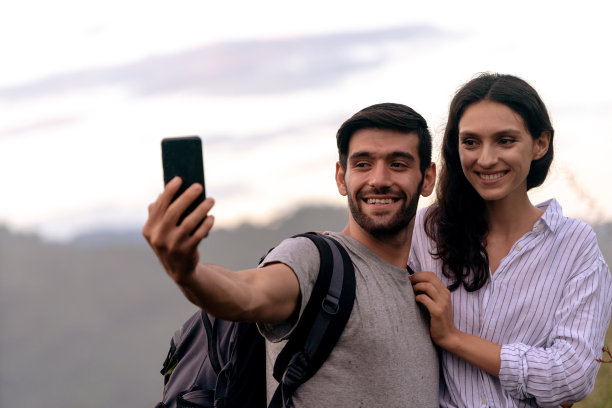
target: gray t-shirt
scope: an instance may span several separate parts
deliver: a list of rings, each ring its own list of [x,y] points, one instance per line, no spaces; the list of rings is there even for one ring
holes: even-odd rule
[[[298,388],[293,397],[294,407],[438,407],[438,393],[439,367],[436,351],[431,341],[427,322],[416,302],[406,269],[393,266],[378,256],[358,241],[343,234],[325,232],[340,242],[347,250],[355,266],[356,284],[356,299],[350,318],[337,344],[326,361],[313,377]],[[267,255],[262,265],[274,262],[284,263],[292,269],[298,278],[301,294],[300,316],[308,300],[318,272],[320,263],[318,250],[309,239],[303,237],[286,239]],[[272,376],[272,367],[277,356],[297,323],[297,314],[287,321],[275,324],[260,324],[259,328],[266,339],[267,357],[267,393],[270,400],[278,384]]]

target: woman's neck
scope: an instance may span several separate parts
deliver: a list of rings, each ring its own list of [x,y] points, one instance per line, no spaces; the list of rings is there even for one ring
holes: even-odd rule
[[[508,254],[512,247],[520,238],[533,229],[533,227],[543,213],[543,211],[532,205],[526,193],[520,200],[503,200],[487,202],[486,204],[488,220],[488,231],[485,239],[490,271],[493,275],[499,266],[503,258]]]
[[[531,203],[526,193],[520,199],[491,201],[486,202],[486,206],[489,226],[489,234],[499,234],[503,236],[521,236],[532,229],[534,225],[544,212]]]

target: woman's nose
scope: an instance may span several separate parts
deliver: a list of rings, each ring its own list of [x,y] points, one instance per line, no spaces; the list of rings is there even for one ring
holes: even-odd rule
[[[496,151],[493,146],[490,146],[486,144],[482,146],[478,159],[478,163],[481,167],[485,168],[489,168],[495,165],[497,161],[497,155]]]

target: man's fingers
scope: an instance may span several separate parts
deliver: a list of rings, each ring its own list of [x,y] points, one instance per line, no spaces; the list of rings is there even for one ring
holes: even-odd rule
[[[189,232],[186,233],[192,234],[204,221],[210,217],[208,213],[214,204],[214,200],[211,197],[207,198],[201,203],[183,220],[181,224],[181,228]],[[204,236],[208,234],[207,230]],[[212,224],[206,224],[209,225],[212,227]]]
[[[158,196],[156,200],[148,206],[148,217],[142,230],[144,236],[148,241],[157,229],[163,227],[163,220],[167,211],[168,205],[180,187],[182,181],[179,177],[175,177],[167,184],[163,192]]]
[[[148,206],[149,219],[155,219],[159,216],[164,214],[169,206],[172,199],[182,184],[182,180],[178,177],[174,177],[171,181],[167,183],[163,192],[159,195],[155,201]]]
[[[172,199],[178,191],[182,184],[182,180],[180,177],[176,176],[167,183],[164,190],[157,200],[160,206],[164,210],[169,207]]]
[[[173,202],[169,206],[166,212],[169,221],[173,222],[175,226],[176,225],[181,216],[198,197],[201,193],[203,188],[200,184],[193,184],[184,192]],[[176,194],[176,190],[174,193]]]
[[[204,220],[200,226],[193,232],[192,238],[195,242],[196,247],[201,240],[208,236],[209,233],[213,226],[215,220],[213,215],[208,215]]]

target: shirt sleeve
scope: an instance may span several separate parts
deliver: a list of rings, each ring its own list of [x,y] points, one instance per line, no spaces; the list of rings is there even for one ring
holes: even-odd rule
[[[261,267],[274,263],[280,262],[288,266],[294,272],[298,279],[300,290],[300,297],[299,306],[289,319],[276,323],[258,323],[258,327],[261,334],[268,340],[272,342],[278,342],[287,339],[296,326],[307,302],[310,297],[311,292],[319,272],[320,260],[319,252],[315,245],[310,239],[303,237],[285,239],[276,247],[267,254],[260,266]]]
[[[549,337],[547,347],[535,347],[520,343],[502,345],[501,354],[501,367],[499,376],[502,387],[514,398],[519,399],[535,398],[539,406],[557,406],[564,401],[576,402],[585,398],[592,392],[596,375],[600,364],[595,360],[601,357],[604,338],[610,319],[612,307],[612,280],[609,269],[600,252],[597,258],[587,269],[570,279],[564,290],[561,303],[555,314],[555,324]]]
[[[424,262],[427,258],[428,245],[429,239],[425,233],[423,223],[426,209],[422,209],[417,212],[415,219],[411,244],[411,249],[409,257],[408,264],[415,272],[419,272],[425,270]]]

